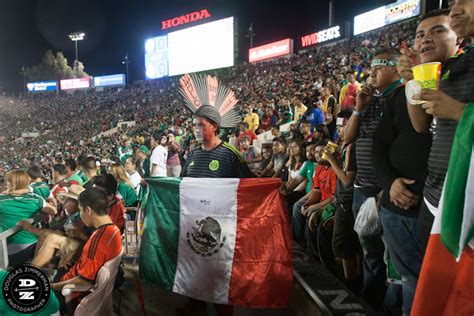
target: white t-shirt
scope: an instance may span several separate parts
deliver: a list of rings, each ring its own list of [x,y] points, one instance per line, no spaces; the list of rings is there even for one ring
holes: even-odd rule
[[[166,162],[167,164],[168,151],[164,146],[160,145],[153,150],[150,160],[150,173],[152,172],[154,163],[157,166],[154,174],[151,174],[151,176],[161,176],[166,177],[167,175]]]
[[[300,171],[304,166],[306,164],[306,160],[300,167],[301,168],[293,170],[290,166],[289,169],[289,181],[291,178],[291,180],[295,179],[299,176],[300,172]],[[297,186],[294,190],[294,191],[298,191],[305,192],[306,184],[307,184],[307,180],[305,179],[304,181]]]
[[[141,182],[142,178],[138,172],[136,172],[131,175],[127,173],[127,175],[132,184],[136,191],[138,196],[140,187],[139,186]]]

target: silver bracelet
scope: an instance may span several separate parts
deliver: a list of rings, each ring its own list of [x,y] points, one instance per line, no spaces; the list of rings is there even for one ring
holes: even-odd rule
[[[356,110],[353,110],[352,114],[357,115],[355,116],[360,116],[361,114],[362,113]]]

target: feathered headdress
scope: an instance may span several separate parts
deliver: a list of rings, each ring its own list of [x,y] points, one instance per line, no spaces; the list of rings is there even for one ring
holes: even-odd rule
[[[235,96],[234,92],[219,82],[218,78],[208,75],[186,74],[179,80],[180,86],[179,93],[183,96],[186,106],[195,114],[201,106],[211,106],[216,109],[220,116],[220,127],[235,127],[241,122],[241,118],[234,108],[238,101]]]

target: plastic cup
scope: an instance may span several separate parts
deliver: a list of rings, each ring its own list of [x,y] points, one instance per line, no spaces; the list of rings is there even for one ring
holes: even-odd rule
[[[333,154],[333,153],[337,151],[338,147],[338,145],[332,142],[328,142],[327,146],[326,147],[326,148],[329,152]],[[322,155],[322,159],[327,160],[327,156],[326,153],[323,153]]]
[[[412,68],[414,79],[418,83],[421,88],[426,89],[437,90],[439,84],[441,72],[441,62],[429,62],[431,63],[426,63],[415,66]]]

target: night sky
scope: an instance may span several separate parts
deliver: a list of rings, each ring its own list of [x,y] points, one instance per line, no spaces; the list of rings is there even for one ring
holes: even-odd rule
[[[125,67],[121,64],[124,54],[129,53],[131,80],[144,79],[144,42],[147,38],[161,34],[161,21],[166,19],[207,8],[213,17],[209,21],[231,16],[238,18],[239,44],[240,60],[246,60],[249,46],[249,39],[245,37],[246,30],[252,21],[255,31],[254,46],[289,37],[294,39],[296,48],[299,37],[328,27],[328,0],[299,0],[287,1],[265,0],[176,1],[142,0],[0,0],[0,87],[9,92],[17,92],[21,90],[23,81],[20,71],[22,65],[31,66],[38,63],[46,50],[51,49],[64,52],[71,66],[74,59],[74,45],[66,35],[77,30],[86,31],[86,39],[79,43],[79,60],[85,64],[86,72],[92,76],[119,73],[125,73]],[[356,15],[393,1],[373,0],[336,0],[335,23],[342,25]],[[436,6],[440,0],[428,0],[428,7]]]

